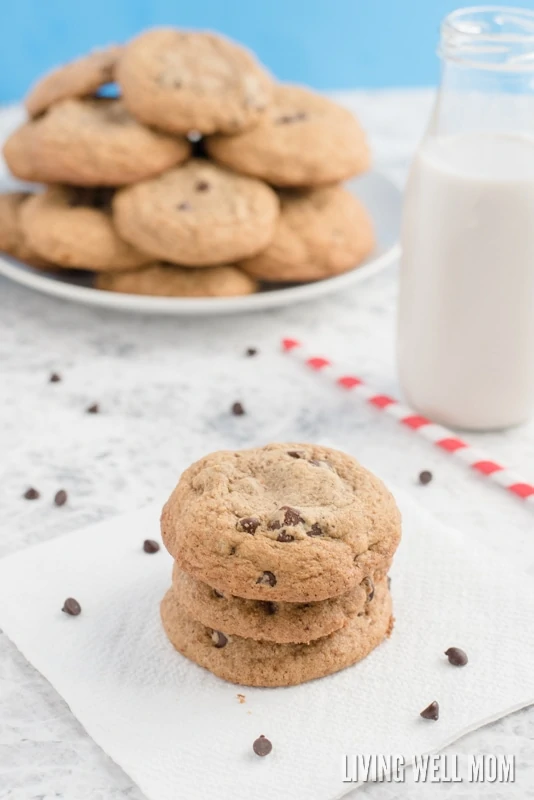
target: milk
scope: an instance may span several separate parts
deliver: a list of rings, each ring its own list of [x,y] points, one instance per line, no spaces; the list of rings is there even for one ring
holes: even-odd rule
[[[400,380],[407,400],[418,411],[443,424],[476,430],[508,427],[525,421],[534,408],[534,137],[502,134],[466,134],[428,139],[417,154],[408,183],[403,223],[398,345]]]

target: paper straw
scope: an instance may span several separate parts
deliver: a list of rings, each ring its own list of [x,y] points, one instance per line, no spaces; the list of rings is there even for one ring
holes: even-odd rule
[[[314,371],[327,374],[335,385],[356,395],[372,406],[394,418],[404,426],[470,467],[478,473],[534,507],[534,485],[526,481],[519,475],[508,469],[497,461],[460,438],[452,431],[419,414],[392,397],[379,392],[356,376],[337,370],[329,359],[309,354],[301,342],[295,339],[286,338],[282,340],[282,351],[292,354]]]

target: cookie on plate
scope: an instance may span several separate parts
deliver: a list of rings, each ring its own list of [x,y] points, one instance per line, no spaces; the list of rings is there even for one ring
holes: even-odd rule
[[[391,633],[393,624],[391,597],[384,582],[377,586],[373,602],[368,604],[365,615],[352,617],[345,626],[329,635],[306,644],[280,644],[227,635],[222,631],[214,630],[191,618],[178,603],[172,590],[166,594],[161,605],[161,616],[165,632],[173,646],[182,654],[225,680],[245,685],[269,687],[294,685],[337,672],[363,659]]]
[[[375,243],[372,223],[369,214],[358,199],[344,187],[334,186],[303,192],[280,192],[281,212],[272,240],[265,250],[242,262],[243,269],[257,278],[267,281],[284,282],[316,280],[340,274],[356,267],[372,252]]]
[[[283,84],[275,87],[272,103],[258,126],[235,136],[217,135],[206,139],[206,147],[212,158],[236,171],[263,179],[278,187],[309,187],[340,182],[365,171],[369,167],[370,157],[365,135],[357,120],[349,111],[330,100],[305,88]]]
[[[231,266],[220,266],[209,268],[191,268],[165,264],[152,264],[139,270],[123,272],[101,273],[96,276],[95,284],[96,288],[108,291],[165,297],[230,297],[251,294],[257,290],[256,282],[240,270]]]
[[[151,259],[120,238],[113,225],[111,214],[111,201],[113,190],[106,188],[85,188],[70,186],[53,186],[46,189],[44,193],[35,195],[24,203],[21,212],[21,225],[27,242],[40,256],[58,265],[70,268],[113,271],[133,268],[148,263]]]
[[[70,98],[87,96],[93,94],[102,86],[113,81],[115,68],[122,48],[118,46],[111,46],[105,49],[96,50],[82,57],[56,68],[38,80],[30,90],[25,100],[25,107],[31,117],[37,116],[59,100]]]
[[[21,211],[34,195],[27,192],[0,193],[0,251],[5,253],[22,262],[38,268],[54,268],[51,264],[42,258],[30,245],[23,231],[21,223]]]
[[[222,592],[249,599],[294,602],[318,601],[342,595],[378,572],[386,574],[400,539],[400,515],[394,500],[382,482],[349,455],[323,446],[308,444],[270,444],[260,449],[216,452],[198,461],[186,470],[163,509],[161,523],[163,542],[182,570]]]
[[[255,179],[238,175],[201,159],[193,159],[183,166],[169,171],[157,177],[120,190],[114,198],[113,209],[116,225],[123,238],[159,259],[185,265],[198,266],[230,263],[262,251],[272,238],[279,213],[279,203],[275,192],[265,184]]]
[[[176,600],[186,613],[207,627],[223,632],[227,635],[235,635],[260,641],[266,640],[281,643],[306,643],[330,634],[348,624],[354,616],[366,614],[368,603],[374,602],[376,588],[386,578],[367,578],[344,595],[323,601],[303,603],[290,603],[244,599],[220,591],[188,575],[175,564],[173,572],[173,591]]]
[[[4,157],[12,173],[23,180],[47,183],[62,183],[86,186],[118,186],[135,182],[157,174],[188,159],[192,148],[185,138],[171,137],[143,126],[128,113],[121,100],[93,98],[63,100],[49,108],[45,114],[24,124],[9,137],[4,146]]]
[[[140,121],[167,131],[184,134],[194,130],[204,134],[219,132],[231,133],[249,128],[259,122],[269,103],[272,90],[272,80],[265,70],[248,50],[224,37],[210,33],[161,28],[146,31],[126,45],[117,68],[117,78],[127,107]]]

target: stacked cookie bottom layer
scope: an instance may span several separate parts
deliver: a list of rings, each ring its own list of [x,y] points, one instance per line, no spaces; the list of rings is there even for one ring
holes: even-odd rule
[[[393,627],[392,606],[387,577],[383,576],[368,577],[348,593],[335,598],[314,602],[292,603],[243,599],[220,591],[188,575],[175,564],[172,587],[161,602],[161,613],[164,629],[173,646],[184,655],[227,681],[245,685],[267,687],[294,685],[339,671],[363,659],[389,635]]]

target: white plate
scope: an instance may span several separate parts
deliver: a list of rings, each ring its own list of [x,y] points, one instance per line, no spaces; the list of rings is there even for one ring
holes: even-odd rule
[[[73,271],[51,275],[34,269],[4,255],[0,255],[0,274],[30,288],[40,292],[84,304],[142,313],[185,315],[203,315],[237,313],[285,306],[313,299],[348,288],[368,278],[391,264],[398,258],[400,250],[398,243],[401,211],[401,192],[388,178],[376,172],[371,172],[349,183],[348,187],[355,192],[367,207],[373,220],[377,237],[377,246],[373,254],[357,269],[339,276],[309,283],[270,289],[253,295],[223,298],[167,298],[115,293],[90,288],[86,273],[77,274]]]

